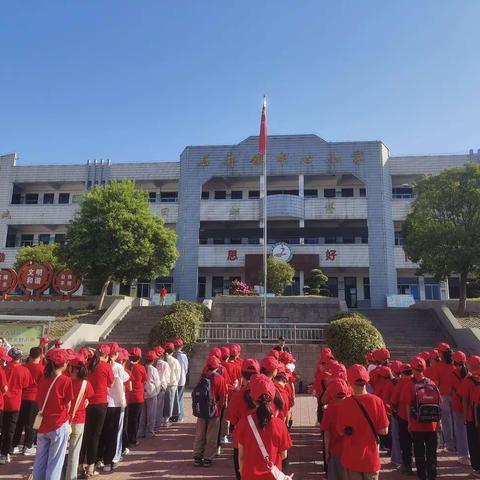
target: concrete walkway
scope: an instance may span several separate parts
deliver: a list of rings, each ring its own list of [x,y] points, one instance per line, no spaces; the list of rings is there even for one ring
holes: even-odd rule
[[[188,479],[234,480],[231,456],[232,452],[230,448],[225,448],[221,455],[210,468],[194,467],[192,463],[192,448],[194,436],[194,419],[189,415],[184,423],[172,425],[159,437],[152,439],[142,439],[140,445],[125,458],[114,473],[104,474],[96,478],[108,478],[112,480]],[[291,472],[296,480],[316,480],[325,478],[321,469],[320,436],[319,428],[314,427],[316,415],[314,398],[310,396],[298,396],[295,409],[292,436],[294,446],[289,454]],[[31,471],[32,457],[14,456],[14,460],[10,465],[0,466],[0,479],[25,479]],[[442,454],[439,460],[439,478],[456,480],[470,478],[471,469],[457,465],[454,458]],[[380,478],[386,480],[397,480],[411,478],[396,473],[387,458],[382,458],[383,466]],[[187,398],[186,412],[192,411]]]

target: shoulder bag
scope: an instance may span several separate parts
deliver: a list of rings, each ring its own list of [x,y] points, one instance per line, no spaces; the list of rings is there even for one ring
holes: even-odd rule
[[[58,374],[53,380],[49,387],[41,409],[36,416],[33,425],[33,429],[38,431],[41,426],[43,418],[43,414],[52,389],[57,380],[61,375],[62,374]]]
[[[359,407],[368,423],[374,435],[377,445],[381,444],[380,443],[380,438],[367,411],[361,402],[357,400],[354,396],[351,397]]]

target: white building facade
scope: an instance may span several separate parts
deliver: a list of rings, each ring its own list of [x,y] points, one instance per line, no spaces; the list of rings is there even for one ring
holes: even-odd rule
[[[137,186],[147,192],[153,213],[162,217],[168,227],[176,230],[180,256],[170,277],[155,279],[138,279],[133,286],[138,296],[151,298],[164,286],[178,298],[192,300],[208,298],[227,291],[232,281],[238,279],[253,285],[260,283],[262,263],[264,182],[262,158],[258,156],[258,137],[250,137],[236,145],[186,147],[177,162],[113,164],[109,162],[89,162],[85,165],[17,165],[16,154],[0,155],[0,268],[9,268],[13,263],[20,246],[64,241],[66,226],[78,207],[83,194],[91,187],[126,178],[135,180]],[[296,270],[295,281],[288,293],[297,294],[303,292],[312,269],[320,268],[328,275],[330,294],[345,299],[349,306],[384,306],[388,295],[407,292],[419,300],[458,297],[458,278],[438,283],[431,277],[416,277],[416,266],[404,255],[401,227],[413,198],[413,184],[423,176],[480,160],[480,152],[455,155],[392,157],[383,142],[328,142],[314,135],[269,136],[267,160],[268,245],[284,242],[293,255],[290,261]],[[132,285],[114,287],[116,292],[131,293]]]

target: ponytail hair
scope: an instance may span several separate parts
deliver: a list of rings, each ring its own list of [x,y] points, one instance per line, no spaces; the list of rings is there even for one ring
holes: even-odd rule
[[[55,366],[53,362],[51,360],[47,359],[47,362],[44,370],[44,374],[45,378],[49,378],[54,376],[55,372]]]
[[[250,394],[250,390],[246,389],[243,396],[245,402],[249,410],[256,408],[256,406],[252,399]]]
[[[468,373],[468,370],[465,364],[463,362],[460,366],[460,374],[462,379],[467,377]]]
[[[278,411],[282,411],[284,408],[284,402],[282,397],[278,390],[275,391],[275,395],[273,401],[273,402],[276,407]]]
[[[447,350],[447,351],[442,352],[442,356],[445,363],[447,364],[451,364],[453,363],[452,356],[452,352],[451,350]]]
[[[256,414],[259,424],[260,429],[263,430],[266,428],[272,417],[272,412],[269,405],[270,401],[270,397],[266,396],[267,395],[262,395],[258,400],[259,406],[257,407]]]
[[[98,351],[99,350],[96,350],[93,357],[91,359],[88,366],[88,371],[92,374],[95,370],[97,366],[100,361],[100,355]]]

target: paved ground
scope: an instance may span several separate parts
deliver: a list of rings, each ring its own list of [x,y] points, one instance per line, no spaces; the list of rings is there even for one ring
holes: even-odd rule
[[[164,434],[154,439],[143,439],[140,444],[118,467],[115,473],[102,475],[96,478],[108,478],[112,480],[186,479],[234,480],[231,457],[231,449],[227,448],[209,469],[193,467],[191,458],[194,430],[193,417],[188,417],[185,423],[175,425],[165,430]],[[320,437],[318,429],[313,426],[315,422],[315,402],[311,396],[298,396],[294,414],[295,426],[292,431],[294,447],[289,453],[291,472],[295,473],[295,480],[316,480],[325,478],[321,471]],[[0,467],[0,479],[25,479],[31,471],[32,458],[16,456],[11,464]],[[456,465],[454,458],[442,456],[439,462],[439,478],[456,480],[470,478],[470,469]],[[395,473],[387,458],[383,458],[383,468],[380,478],[384,480],[397,480],[409,478]],[[185,406],[190,411],[189,405]]]

